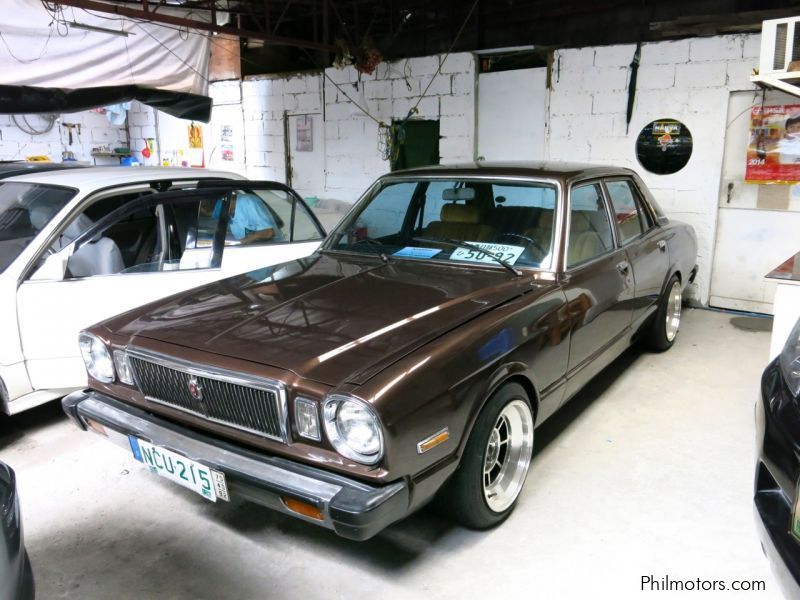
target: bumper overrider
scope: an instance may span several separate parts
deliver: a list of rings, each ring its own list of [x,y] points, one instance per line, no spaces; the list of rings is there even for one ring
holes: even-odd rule
[[[266,455],[210,437],[171,423],[94,390],[85,390],[72,393],[61,401],[66,414],[81,429],[107,435],[109,440],[130,452],[129,435],[185,456],[224,474],[231,498],[239,497],[333,530],[342,537],[357,540],[369,539],[393,522],[403,518],[409,511],[409,491],[405,482],[401,481],[381,486],[373,486],[354,479],[279,457]],[[287,505],[288,499],[317,507],[319,518],[307,516],[290,509]],[[99,423],[103,427],[89,426],[88,422]]]
[[[777,361],[773,361],[764,372],[761,383],[761,393],[756,406],[756,424],[757,442],[759,453],[755,475],[754,510],[762,547],[769,560],[777,580],[787,598],[800,598],[800,542],[792,533],[794,507],[799,500],[797,495],[800,466],[797,457],[800,450],[800,408],[784,381]]]

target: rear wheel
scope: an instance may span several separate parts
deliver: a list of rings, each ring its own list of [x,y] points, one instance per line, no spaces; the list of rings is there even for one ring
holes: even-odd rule
[[[468,441],[458,470],[448,484],[444,499],[448,507],[460,523],[470,528],[484,529],[502,522],[514,508],[525,481],[530,465],[533,446],[534,422],[529,400],[524,389],[519,384],[511,383],[502,387],[493,395],[480,414]]]
[[[680,326],[682,310],[682,289],[681,284],[677,276],[673,275],[668,282],[646,340],[649,348],[656,351],[664,351],[671,348],[677,336]]]

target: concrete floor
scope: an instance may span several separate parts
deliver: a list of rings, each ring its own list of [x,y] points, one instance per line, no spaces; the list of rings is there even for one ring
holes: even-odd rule
[[[0,458],[17,469],[28,543],[40,598],[303,599],[425,597],[429,599],[518,597],[552,599],[684,597],[640,591],[641,576],[718,580],[765,580],[766,592],[711,593],[714,597],[781,598],[755,534],[750,500],[754,459],[753,407],[760,373],[767,357],[769,334],[732,326],[730,314],[687,309],[680,337],[672,351],[659,355],[629,351],[537,432],[537,453],[518,507],[505,524],[489,532],[472,532],[453,525],[428,508],[363,544],[344,540],[327,531],[243,502],[213,504],[146,471],[128,455],[97,436],[78,432],[52,404],[0,422]]]

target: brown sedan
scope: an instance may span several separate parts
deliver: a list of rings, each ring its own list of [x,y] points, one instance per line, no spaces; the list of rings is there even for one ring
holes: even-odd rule
[[[695,275],[696,241],[691,227],[667,220],[638,176],[628,169],[561,164],[510,165],[435,167],[395,173],[378,179],[313,256],[214,283],[143,307],[94,326],[81,335],[80,343],[89,374],[89,388],[64,398],[64,409],[78,426],[118,442],[153,471],[218,502],[238,495],[334,530],[344,537],[365,540],[440,494],[462,523],[482,529],[500,522],[512,511],[526,478],[533,449],[534,430],[625,349],[640,339],[659,352],[673,345],[680,321],[682,291]]]

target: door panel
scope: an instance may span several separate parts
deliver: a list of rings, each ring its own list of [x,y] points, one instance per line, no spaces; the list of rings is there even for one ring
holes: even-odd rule
[[[719,213],[711,289],[710,304],[713,306],[772,314],[775,291],[777,282],[765,279],[765,275],[798,251],[798,232],[800,228],[800,212],[780,212],[759,210],[721,209]]]
[[[758,92],[731,92],[728,107],[728,122],[718,203],[719,207],[711,276],[709,305],[717,307],[772,314],[775,283],[765,280],[765,275],[798,250],[798,231],[800,227],[800,185],[776,185],[745,182],[750,134],[751,107],[755,105],[773,106],[797,104],[797,97],[774,91]]]
[[[78,346],[78,335],[81,330],[95,323],[159,298],[217,280],[223,275],[221,269],[210,269],[151,273],[133,273],[91,277],[61,281],[26,281],[19,288],[17,294],[18,304],[17,309],[23,349],[34,389],[78,387],[86,383]],[[70,307],[69,312],[62,309],[66,306]]]
[[[324,188],[325,168],[324,129],[324,122],[320,113],[314,114],[292,115],[287,117],[289,133],[289,153],[290,162],[287,183],[304,198],[316,197],[320,196]]]
[[[634,298],[632,304],[632,321],[635,325],[648,314],[655,306],[659,299],[669,266],[668,246],[666,240],[667,234],[661,229],[656,227],[641,238],[633,242],[626,248],[633,273],[634,287]]]
[[[613,213],[600,183],[592,182],[570,188],[568,209],[565,294],[572,323],[567,391],[564,398],[568,398],[617,355],[620,340],[624,340],[631,323],[634,292],[633,274],[626,249],[616,246],[611,217]]]
[[[533,68],[516,70],[483,73],[478,76],[478,87],[477,152],[479,160],[540,160],[545,158],[546,88],[547,68]],[[513,129],[513,135],[508,134]]]
[[[626,274],[620,272],[617,266],[627,260],[626,250],[619,249],[575,271],[571,272],[565,290],[571,322],[574,323],[571,335],[570,352],[568,371],[573,372],[620,336],[631,323],[630,301],[633,296],[633,279],[629,270]]]

